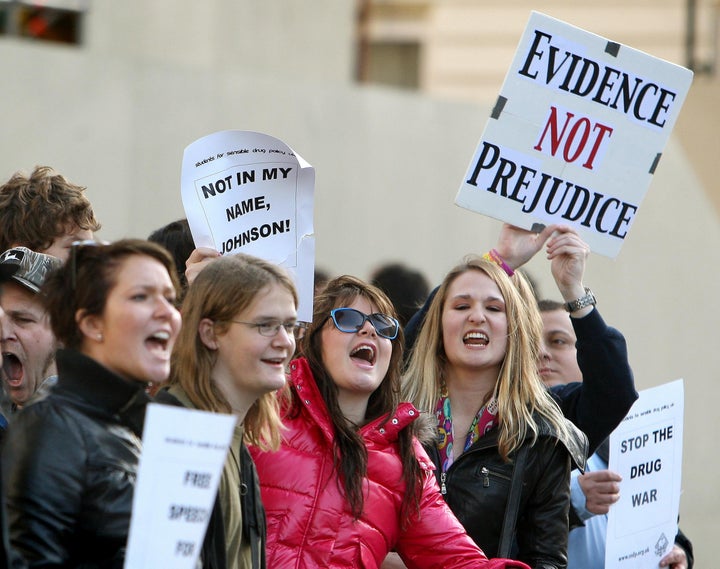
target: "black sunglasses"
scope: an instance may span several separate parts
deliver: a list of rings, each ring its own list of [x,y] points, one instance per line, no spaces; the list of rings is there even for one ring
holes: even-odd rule
[[[71,286],[74,291],[77,287],[77,273],[78,263],[77,259],[82,249],[89,247],[93,247],[104,246],[110,243],[106,241],[86,240],[82,240],[80,241],[76,241],[71,244],[69,261],[70,265],[71,279]]]
[[[352,308],[336,308],[330,311],[330,316],[335,326],[339,331],[347,333],[356,333],[363,327],[366,321],[370,322],[379,336],[392,340],[397,337],[399,330],[399,322],[394,318],[388,315],[380,313],[375,313],[367,315],[360,311]]]

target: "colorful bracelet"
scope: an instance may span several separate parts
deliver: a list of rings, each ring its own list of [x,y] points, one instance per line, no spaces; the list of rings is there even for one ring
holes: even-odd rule
[[[482,258],[489,261],[493,262],[502,268],[509,277],[511,277],[514,275],[514,271],[504,260],[495,249],[491,249],[488,253],[483,254]]]

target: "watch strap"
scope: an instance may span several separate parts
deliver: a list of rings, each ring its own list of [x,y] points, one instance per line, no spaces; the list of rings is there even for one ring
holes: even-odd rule
[[[597,302],[596,298],[589,287],[584,287],[585,295],[575,300],[565,303],[564,307],[567,312],[572,313],[582,309],[588,306],[595,306]]]

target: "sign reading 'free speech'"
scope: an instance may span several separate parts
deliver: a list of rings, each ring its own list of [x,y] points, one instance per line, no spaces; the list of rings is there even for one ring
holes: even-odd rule
[[[618,254],[633,222],[652,178],[692,80],[691,71],[533,11],[498,98],[456,197],[456,204],[527,229],[537,228],[552,223],[563,223],[573,226],[594,251],[613,258]]]
[[[224,464],[237,420],[235,416],[153,403],[148,405],[143,433],[143,449],[138,468],[124,569],[155,569],[165,567],[177,569],[194,569],[201,552],[203,540],[211,517]]]

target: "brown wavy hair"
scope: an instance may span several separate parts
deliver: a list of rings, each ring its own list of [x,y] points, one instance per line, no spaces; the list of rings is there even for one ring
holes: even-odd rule
[[[83,192],[86,188],[72,183],[48,166],[37,166],[29,176],[17,171],[0,189],[0,251],[4,251],[15,245],[25,246],[35,251],[46,251],[57,238],[74,228],[97,232],[101,227],[95,216],[91,204]]]

